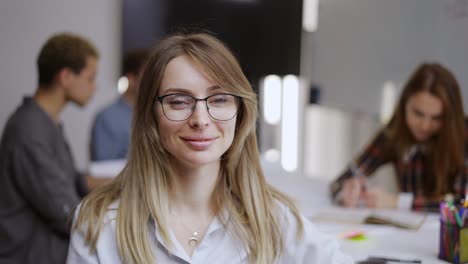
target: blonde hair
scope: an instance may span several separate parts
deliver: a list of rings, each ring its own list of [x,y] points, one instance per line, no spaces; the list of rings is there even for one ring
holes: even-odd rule
[[[257,98],[235,58],[225,45],[213,36],[203,33],[184,35],[180,34],[167,37],[159,43],[148,60],[142,78],[134,115],[132,131],[132,142],[127,165],[112,183],[93,192],[83,201],[77,221],[74,228],[84,228],[86,240],[95,251],[98,237],[103,225],[103,218],[111,203],[119,198],[116,223],[117,242],[120,256],[125,263],[154,263],[154,257],[150,246],[148,221],[154,220],[164,240],[170,243],[168,227],[168,190],[171,183],[171,170],[168,164],[168,155],[160,142],[157,123],[155,116],[155,103],[166,66],[173,59],[182,55],[188,56],[205,71],[211,79],[229,92],[239,95],[242,99],[237,115],[236,130],[233,142],[229,149],[222,155],[220,176],[211,198],[217,211],[224,209],[229,213],[229,231],[245,242],[244,246],[249,255],[249,263],[272,263],[283,252],[282,231],[280,226],[279,203],[284,204],[291,210],[298,222],[297,238],[301,237],[303,226],[298,211],[290,199],[267,183],[261,168],[256,138]]]

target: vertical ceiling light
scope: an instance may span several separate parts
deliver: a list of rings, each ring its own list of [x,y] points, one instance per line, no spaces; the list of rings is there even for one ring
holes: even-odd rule
[[[118,93],[121,94],[125,93],[127,91],[129,83],[128,78],[125,76],[123,76],[119,78],[117,85]]]
[[[393,114],[394,109],[396,104],[397,96],[396,86],[393,82],[389,81],[388,81],[383,84],[381,102],[380,115],[380,119],[381,123],[386,124],[389,120]]]
[[[279,150],[275,149],[268,149],[264,154],[265,160],[269,162],[278,162],[280,158],[280,154]]]
[[[278,124],[281,119],[281,85],[282,85],[280,76],[275,75],[269,75],[264,78],[262,88],[263,86],[263,115],[266,123],[271,124]]]
[[[320,0],[303,0],[303,19],[302,23],[303,25],[303,29],[308,32],[314,32],[317,30],[318,24],[318,1]]]
[[[281,166],[287,171],[291,172],[296,170],[298,166],[298,141],[299,99],[299,81],[297,77],[293,75],[288,75],[283,78],[282,84],[283,88],[282,120],[281,135]]]

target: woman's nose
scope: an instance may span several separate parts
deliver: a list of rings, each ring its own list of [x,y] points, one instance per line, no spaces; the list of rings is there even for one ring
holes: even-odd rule
[[[421,130],[426,131],[430,130],[431,126],[431,122],[430,118],[424,118],[422,121],[420,126]]]
[[[208,125],[211,121],[211,119],[208,110],[206,106],[206,102],[202,101],[197,101],[194,107],[193,112],[190,118],[189,119],[189,125],[195,127],[203,127]]]

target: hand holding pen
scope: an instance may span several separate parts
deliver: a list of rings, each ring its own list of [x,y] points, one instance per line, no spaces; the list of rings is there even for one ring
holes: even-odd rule
[[[362,200],[365,189],[367,178],[364,176],[358,176],[349,179],[344,182],[343,187],[341,191],[341,200],[342,204],[346,207],[358,207],[361,200]]]

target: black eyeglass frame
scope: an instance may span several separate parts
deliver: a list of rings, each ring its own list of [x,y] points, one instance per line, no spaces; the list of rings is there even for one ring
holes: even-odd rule
[[[167,119],[176,122],[186,121],[187,120],[192,116],[199,101],[205,101],[205,105],[208,113],[210,117],[217,121],[228,121],[234,118],[237,114],[238,113],[239,107],[242,102],[242,97],[238,95],[227,93],[219,93],[208,96],[204,98],[197,98],[188,94],[180,93],[173,93],[171,94],[167,94],[162,96],[158,96],[157,99],[160,103],[164,114]],[[175,95],[187,96],[193,98],[195,101],[194,105],[191,109],[191,114],[186,118],[182,120],[174,120],[168,117],[164,109],[164,106],[163,101],[166,97],[173,96]],[[210,108],[208,106],[208,99],[215,96],[219,96],[220,95],[226,95],[233,96],[236,98],[237,102],[237,106],[236,111],[231,118],[227,119],[218,119],[212,116],[210,112]]]

